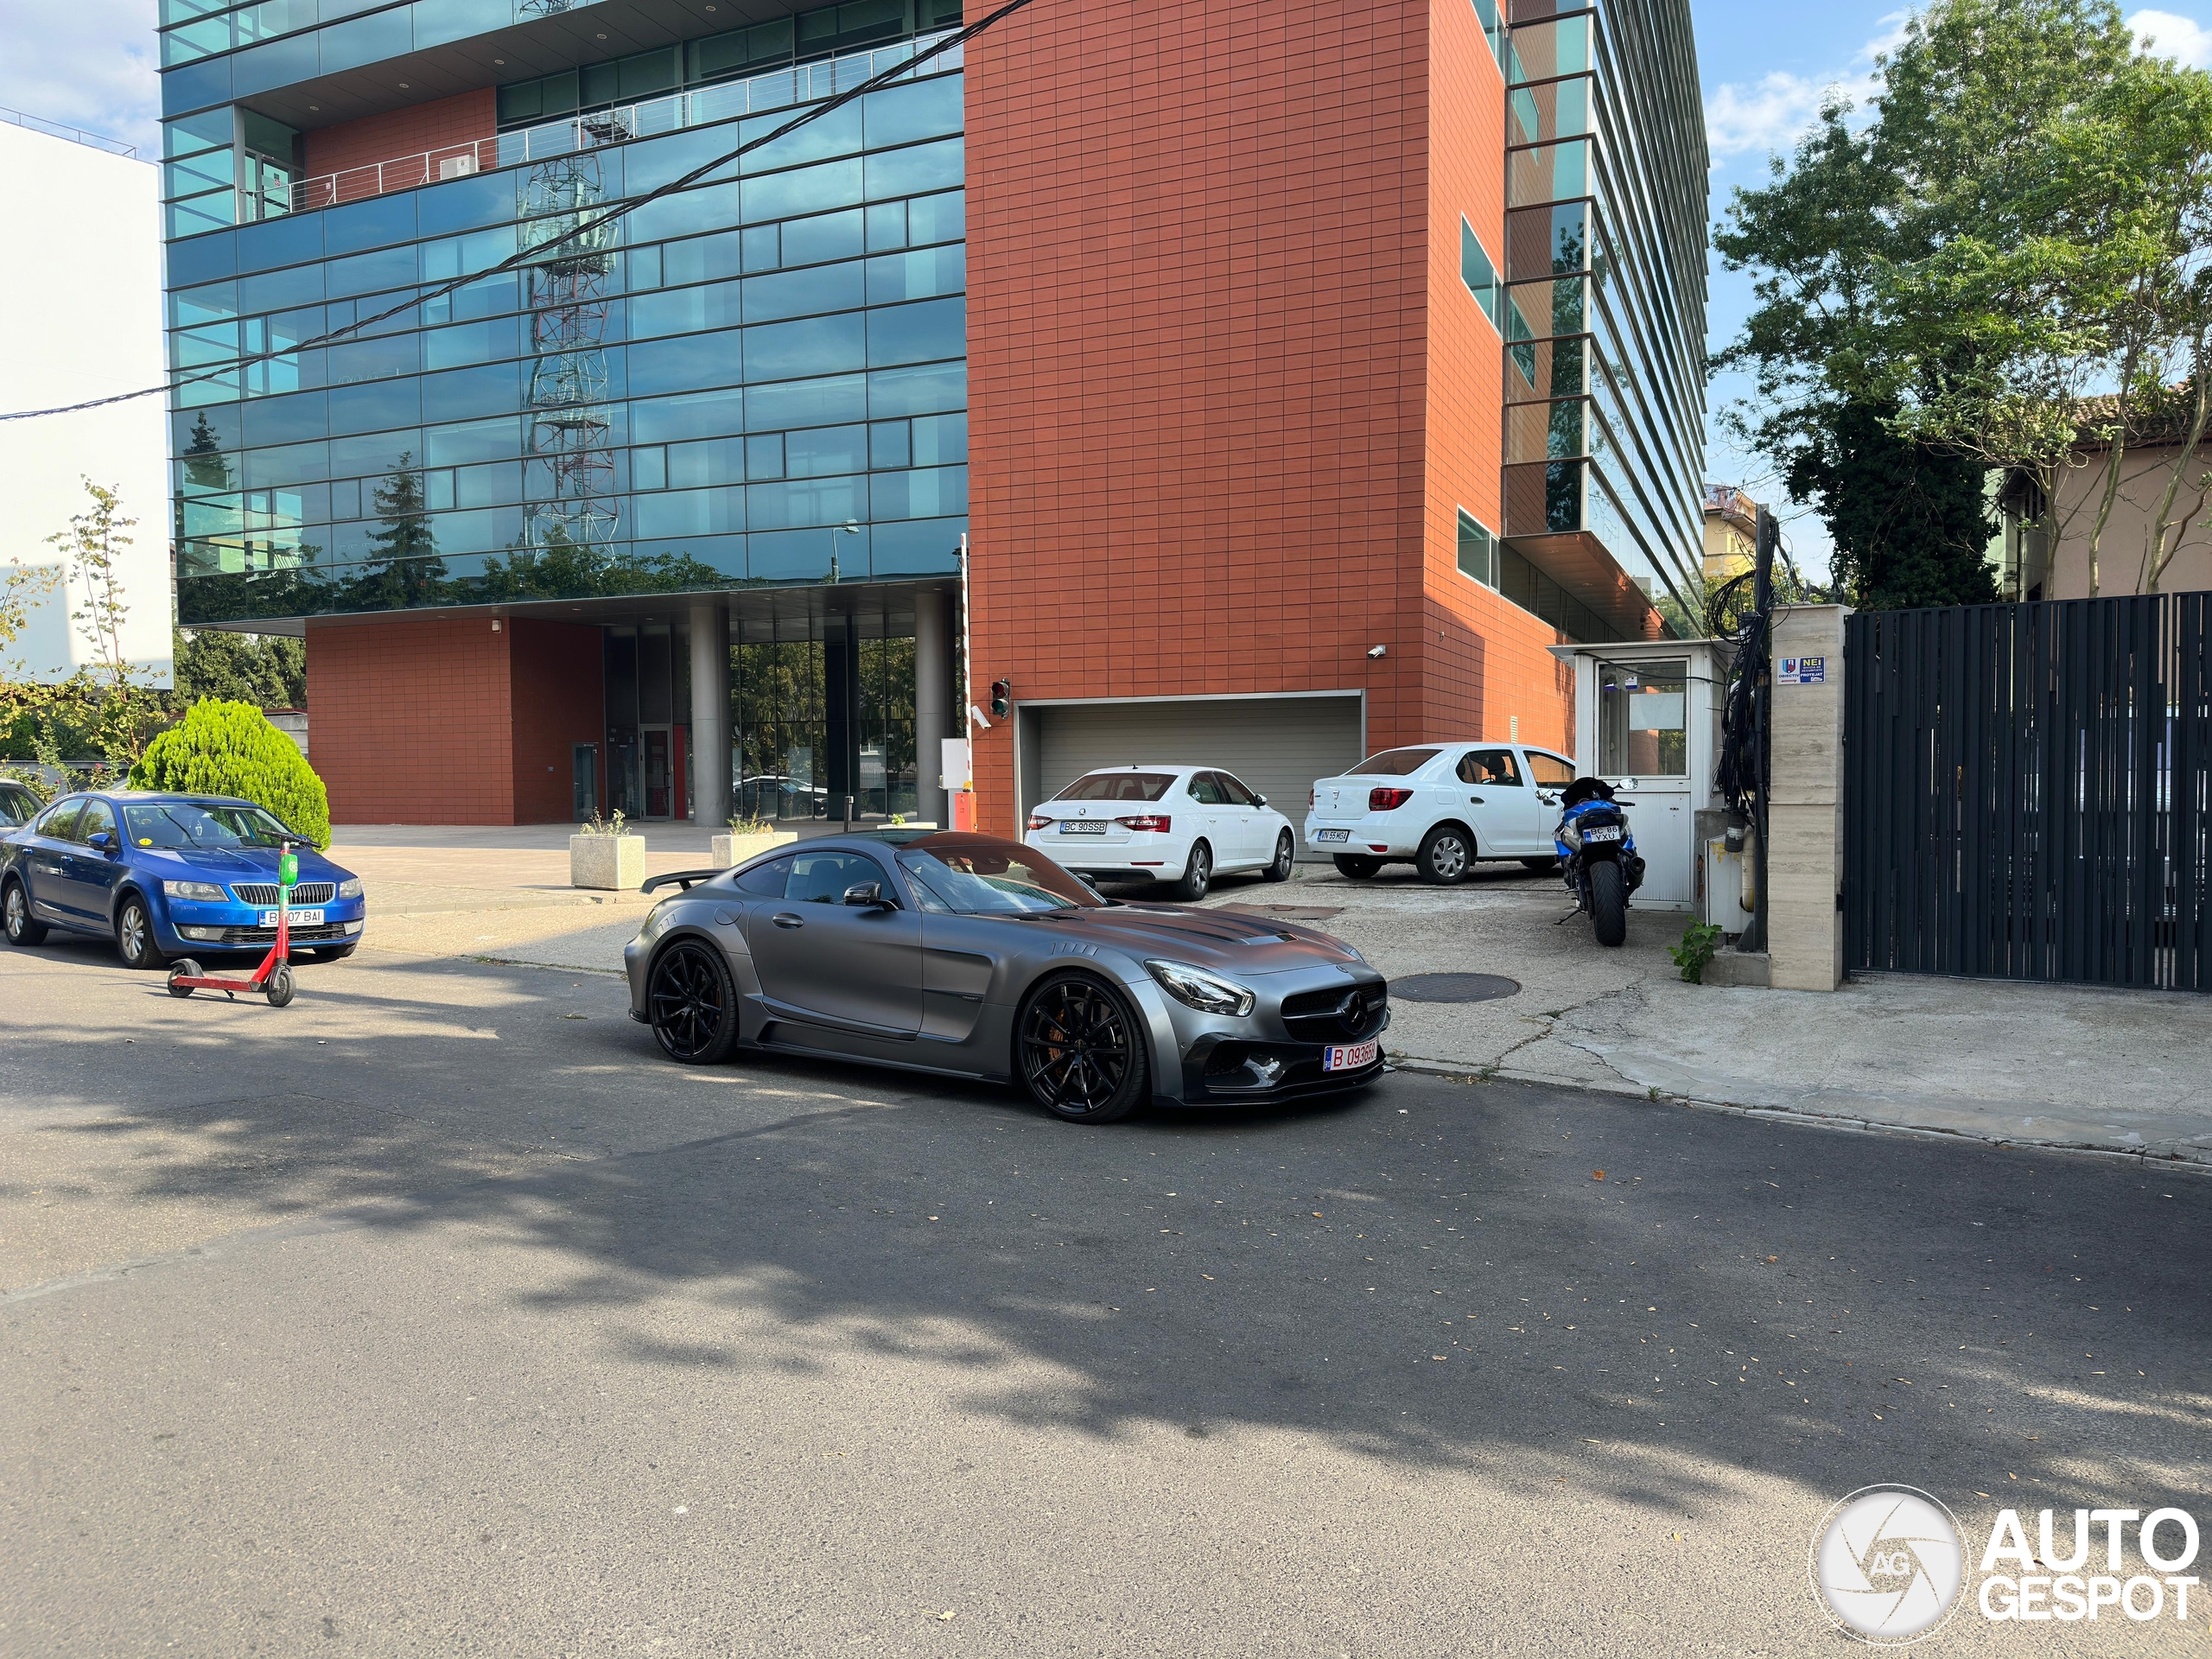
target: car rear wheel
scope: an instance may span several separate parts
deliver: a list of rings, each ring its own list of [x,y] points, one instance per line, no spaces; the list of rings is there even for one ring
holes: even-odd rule
[[[1141,1029],[1125,1000],[1100,982],[1077,972],[1047,977],[1025,1001],[1017,1025],[1018,1066],[1030,1098],[1063,1122],[1107,1124],[1127,1117],[1147,1095],[1148,1069]]]
[[[11,946],[33,947],[41,944],[47,936],[48,927],[35,919],[29,911],[27,893],[20,880],[8,883],[0,899],[0,917],[4,917],[4,930]]]
[[[1381,868],[1381,861],[1372,857],[1347,855],[1334,855],[1333,862],[1339,873],[1349,880],[1363,880],[1372,878]]]
[[[1179,899],[1193,901],[1205,898],[1210,888],[1212,871],[1212,856],[1208,844],[1201,840],[1193,843],[1184,873],[1173,887],[1173,896]]]
[[[1273,882],[1288,881],[1292,874],[1294,855],[1294,840],[1288,830],[1279,834],[1274,860],[1262,873],[1264,880]]]
[[[673,944],[654,962],[648,982],[647,1007],[650,1023],[664,1052],[675,1060],[690,1065],[713,1065],[726,1058],[736,1044],[739,1025],[734,986],[719,950],[688,938]]]
[[[167,960],[155,941],[149,914],[143,899],[135,895],[126,899],[117,916],[116,931],[119,951],[125,965],[132,969],[150,970],[164,968]]]
[[[1447,823],[1435,826],[1425,836],[1415,857],[1416,869],[1421,880],[1430,885],[1454,885],[1466,879],[1473,857],[1471,837],[1460,826]]]

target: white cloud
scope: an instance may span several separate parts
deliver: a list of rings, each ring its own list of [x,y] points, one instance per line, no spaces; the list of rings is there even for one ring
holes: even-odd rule
[[[2139,10],[2126,20],[2129,28],[2137,35],[2143,48],[2157,56],[2176,58],[2183,65],[2201,68],[2212,68],[2212,30],[2186,17],[2155,10]]]
[[[0,0],[0,34],[8,46],[0,54],[0,104],[41,118],[87,130],[136,145],[142,158],[159,157],[159,99],[155,0],[71,0],[60,5],[44,0]]]
[[[1746,153],[1785,149],[1813,126],[1826,86],[1785,72],[1774,71],[1754,83],[1725,83],[1707,100],[1706,113],[1709,149],[1715,159]]]

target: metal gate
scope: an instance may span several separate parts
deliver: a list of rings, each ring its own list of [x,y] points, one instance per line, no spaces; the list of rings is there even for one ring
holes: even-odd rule
[[[1847,620],[1845,813],[1847,967],[1859,969],[2212,990],[2212,899],[2207,899],[2212,817],[2206,778],[2212,753],[2212,594],[2196,593],[1856,614]]]

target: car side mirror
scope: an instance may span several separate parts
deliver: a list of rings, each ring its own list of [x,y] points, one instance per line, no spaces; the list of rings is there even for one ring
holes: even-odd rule
[[[115,837],[110,831],[98,831],[89,837],[88,845],[105,855],[111,852],[115,849]]]
[[[842,896],[842,904],[850,906],[887,909],[893,907],[882,898],[880,882],[868,881],[852,885],[846,889]]]
[[[1268,798],[1263,795],[1255,795],[1254,798],[1255,804],[1259,807],[1264,807],[1268,805]]]

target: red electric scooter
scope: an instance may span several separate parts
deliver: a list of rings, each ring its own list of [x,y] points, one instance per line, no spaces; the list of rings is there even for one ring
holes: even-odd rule
[[[238,979],[205,976],[198,962],[188,958],[178,961],[170,969],[166,986],[172,995],[187,999],[197,989],[221,990],[232,998],[239,992],[264,994],[271,1007],[283,1007],[294,999],[295,984],[289,962],[289,897],[296,882],[297,861],[292,842],[280,842],[279,889],[276,937],[268,954],[249,978]]]

